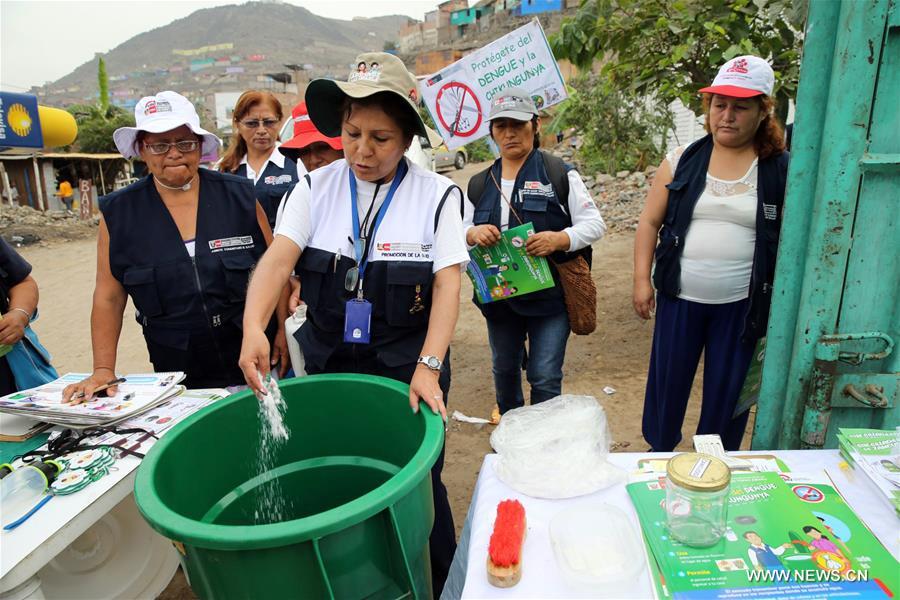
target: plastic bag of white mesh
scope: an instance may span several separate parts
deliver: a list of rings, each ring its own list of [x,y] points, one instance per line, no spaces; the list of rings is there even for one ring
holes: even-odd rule
[[[607,462],[610,439],[605,412],[593,396],[562,395],[545,402],[515,409],[505,413],[490,439],[491,445],[499,455],[494,467],[497,475],[505,484],[522,493],[538,498],[566,498],[587,494],[607,487],[624,479],[624,472]]]

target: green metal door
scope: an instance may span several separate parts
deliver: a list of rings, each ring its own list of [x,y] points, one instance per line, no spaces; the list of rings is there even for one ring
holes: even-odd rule
[[[900,338],[900,119],[900,11],[895,0],[817,0],[810,3],[795,123],[795,131],[760,398],[752,447],[758,448],[835,447],[838,427],[892,428],[899,425],[900,349],[893,346]]]

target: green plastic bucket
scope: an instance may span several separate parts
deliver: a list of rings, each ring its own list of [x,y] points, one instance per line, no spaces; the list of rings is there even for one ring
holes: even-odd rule
[[[276,452],[273,469],[263,474],[258,472],[261,426],[257,399],[248,391],[233,395],[202,410],[179,423],[151,448],[138,470],[135,483],[135,503],[152,528],[175,542],[192,589],[202,598],[428,598],[432,595],[428,541],[434,518],[430,469],[441,451],[444,431],[441,419],[426,408],[413,415],[408,403],[408,386],[387,378],[335,373],[289,380],[281,383],[290,437]],[[274,484],[280,487],[289,504],[280,522],[258,524],[260,500]]]

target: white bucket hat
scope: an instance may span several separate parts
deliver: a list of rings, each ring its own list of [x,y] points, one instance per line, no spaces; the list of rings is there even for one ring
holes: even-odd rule
[[[214,152],[223,144],[219,138],[201,127],[198,115],[192,103],[183,96],[173,91],[163,91],[155,95],[142,98],[135,107],[136,127],[123,127],[116,130],[113,135],[115,144],[122,156],[129,159],[140,155],[135,143],[138,132],[159,133],[170,131],[185,125],[194,133],[202,138],[201,155],[206,155]]]

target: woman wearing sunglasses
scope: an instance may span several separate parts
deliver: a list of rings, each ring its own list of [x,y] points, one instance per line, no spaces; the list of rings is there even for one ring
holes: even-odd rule
[[[150,175],[127,187],[101,198],[97,256],[97,272],[91,319],[93,371],[89,378],[67,387],[62,394],[67,401],[81,391],[88,399],[96,388],[115,379],[117,346],[127,300],[130,296],[136,308],[136,318],[142,327],[151,362],[156,372],[183,371],[188,375],[184,383],[188,388],[228,387],[244,383],[238,364],[245,293],[250,273],[271,240],[271,230],[250,181],[199,168],[201,154],[215,152],[221,140],[200,127],[199,118],[191,102],[175,92],[167,91],[141,99],[135,108],[136,127],[121,127],[114,132],[115,145],[125,158],[141,158],[146,164]],[[274,326],[267,326],[266,339],[273,340]],[[281,358],[282,348],[273,348],[273,358]]]
[[[254,182],[257,198],[266,213],[270,227],[274,227],[278,205],[282,197],[298,179],[297,163],[280,152],[276,146],[277,138],[283,118],[282,105],[275,96],[268,92],[252,90],[244,92],[239,98],[233,111],[233,138],[218,167],[220,171],[248,178]]]

